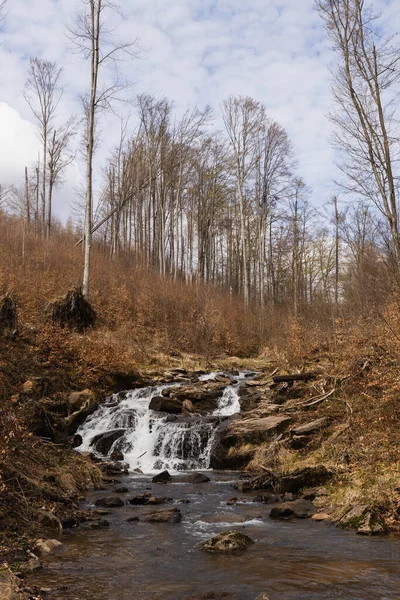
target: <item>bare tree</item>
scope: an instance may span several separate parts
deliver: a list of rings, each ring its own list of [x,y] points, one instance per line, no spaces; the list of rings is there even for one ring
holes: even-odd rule
[[[336,127],[334,142],[347,156],[340,167],[345,176],[344,186],[350,191],[361,195],[374,203],[384,216],[390,228],[394,268],[396,277],[400,283],[400,247],[398,205],[398,169],[400,157],[400,144],[395,116],[395,95],[394,84],[400,79],[400,49],[393,44],[393,37],[383,39],[379,30],[378,18],[363,0],[316,0],[316,6],[325,22],[328,33],[340,58],[340,63],[336,72],[333,92],[337,110],[331,117]]]
[[[106,28],[107,14],[111,11],[118,12],[118,8],[112,0],[81,0],[82,8],[76,15],[74,24],[68,28],[68,36],[76,51],[86,60],[90,62],[90,90],[86,100],[87,114],[86,137],[86,190],[85,213],[83,294],[88,298],[89,291],[90,257],[92,239],[93,217],[93,163],[95,144],[95,126],[99,112],[112,109],[114,101],[121,99],[121,93],[126,86],[120,80],[118,74],[118,61],[129,59],[136,55],[136,42],[119,43],[114,41],[111,31]],[[114,67],[115,79],[110,83],[101,84],[100,77],[108,65]]]
[[[51,206],[47,206],[51,200],[46,198],[47,192],[48,166],[47,157],[49,140],[56,111],[62,95],[63,91],[60,85],[60,80],[62,72],[62,68],[57,67],[56,63],[44,59],[36,58],[31,58],[25,88],[24,96],[30,107],[40,127],[40,136],[43,146],[42,176],[41,187],[41,216],[43,231],[46,229],[48,234],[50,233],[50,222],[46,224],[47,212],[51,217]]]

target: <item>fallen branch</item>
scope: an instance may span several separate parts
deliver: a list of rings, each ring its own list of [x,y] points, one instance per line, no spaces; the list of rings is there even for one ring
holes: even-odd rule
[[[315,372],[308,372],[306,373],[300,373],[283,375],[275,376],[273,378],[274,383],[292,382],[297,381],[307,381],[311,379],[313,379],[317,376]]]

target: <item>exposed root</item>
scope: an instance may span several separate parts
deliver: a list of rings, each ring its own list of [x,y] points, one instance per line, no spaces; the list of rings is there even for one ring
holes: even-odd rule
[[[47,307],[46,312],[53,324],[57,324],[64,328],[67,327],[72,330],[82,332],[88,328],[94,326],[96,319],[96,313],[91,305],[84,297],[81,288],[73,288],[67,292],[66,296],[51,301]]]

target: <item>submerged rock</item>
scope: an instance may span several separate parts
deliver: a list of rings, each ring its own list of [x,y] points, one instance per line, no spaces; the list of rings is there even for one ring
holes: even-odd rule
[[[106,519],[100,519],[86,523],[82,526],[83,529],[88,530],[97,530],[105,528],[109,528],[110,524]]]
[[[246,550],[249,546],[255,543],[250,537],[235,530],[221,533],[202,543],[199,549],[204,552],[213,553],[232,554]]]
[[[143,517],[142,521],[146,522],[163,523],[179,523],[182,519],[181,511],[177,508],[171,508],[166,510],[156,511],[151,513]]]
[[[35,551],[40,555],[47,555],[52,554],[61,548],[63,545],[61,542],[55,539],[38,539],[35,544]]]

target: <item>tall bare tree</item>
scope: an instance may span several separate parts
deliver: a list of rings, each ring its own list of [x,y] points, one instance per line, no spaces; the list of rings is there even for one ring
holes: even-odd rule
[[[109,12],[118,12],[118,7],[113,0],[81,0],[81,9],[76,15],[74,24],[68,28],[68,36],[78,53],[90,63],[90,75],[89,92],[85,100],[87,122],[86,127],[86,189],[85,212],[83,293],[87,298],[89,293],[90,257],[92,241],[93,215],[93,162],[95,146],[95,131],[96,121],[100,112],[111,109],[114,102],[121,99],[121,92],[126,86],[119,78],[117,66],[120,61],[131,58],[136,55],[136,42],[116,43],[111,31],[106,25]],[[114,80],[103,83],[100,79],[109,66],[114,67]]]
[[[400,77],[400,48],[394,44],[393,37],[383,39],[379,26],[378,17],[364,0],[316,0],[316,6],[326,24],[328,34],[340,59],[336,73],[333,92],[337,110],[331,117],[336,128],[334,142],[346,155],[340,167],[345,176],[344,184],[347,189],[361,195],[374,203],[384,216],[389,226],[395,274],[400,284],[400,248],[398,202],[398,177],[400,154],[400,143],[395,115],[395,85]]]
[[[47,199],[48,163],[47,157],[49,141],[56,111],[63,92],[60,82],[62,71],[55,63],[47,60],[35,57],[30,59],[24,95],[40,127],[40,136],[43,147],[43,151],[41,191],[41,217],[43,232],[46,231],[49,235],[51,226],[48,222],[46,227],[47,212],[51,216],[51,209],[48,205],[52,198]]]

